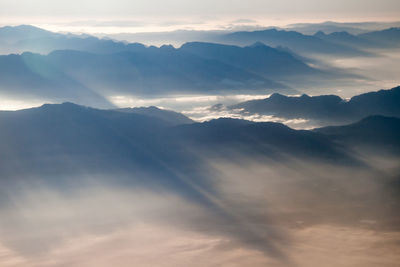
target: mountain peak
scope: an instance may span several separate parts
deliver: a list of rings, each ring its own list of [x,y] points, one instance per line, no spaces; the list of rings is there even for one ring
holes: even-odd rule
[[[315,33],[314,36],[317,37],[323,37],[327,35],[322,31],[319,31]]]
[[[0,33],[11,34],[18,34],[18,35],[23,34],[27,34],[29,35],[24,37],[29,37],[30,34],[56,34],[52,32],[46,30],[32,25],[28,25],[22,24],[23,25],[12,26],[8,26],[0,27]]]
[[[271,99],[282,99],[286,98],[286,96],[278,93],[274,93],[268,98]]]
[[[258,41],[253,44],[248,47],[254,47],[252,48],[259,47],[268,47],[262,42]]]
[[[65,110],[71,110],[84,109],[88,108],[88,107],[80,105],[70,102],[64,102],[60,104],[51,104],[47,103],[42,105],[43,106],[38,107],[38,109],[42,109],[46,110],[50,109]]]
[[[159,48],[163,50],[167,50],[171,51],[175,50],[175,47],[171,45],[163,45]]]

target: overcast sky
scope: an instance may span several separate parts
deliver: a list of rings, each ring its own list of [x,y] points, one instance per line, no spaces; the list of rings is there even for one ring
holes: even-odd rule
[[[0,0],[0,24],[36,23],[45,24],[51,24],[57,22],[79,22],[92,20],[101,21],[129,20],[139,24],[147,24],[156,23],[160,24],[189,25],[206,23],[207,27],[216,21],[230,21],[239,20],[244,22],[250,18],[260,23],[269,23],[280,24],[298,22],[311,22],[331,20],[340,21],[362,21],[395,20],[400,17],[400,0],[394,0],[282,0],[194,0],[82,0]]]

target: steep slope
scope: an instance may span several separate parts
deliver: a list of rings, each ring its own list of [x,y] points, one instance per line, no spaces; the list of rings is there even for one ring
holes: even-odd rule
[[[167,110],[158,108],[154,106],[149,106],[151,107],[146,107],[126,108],[116,109],[116,111],[123,112],[138,114],[141,114],[157,118],[166,122],[172,125],[189,124],[194,122],[194,121],[182,114],[171,110]]]

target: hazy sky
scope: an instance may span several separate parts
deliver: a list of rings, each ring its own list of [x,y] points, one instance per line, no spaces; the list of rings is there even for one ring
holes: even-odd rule
[[[236,23],[270,24],[281,25],[297,22],[313,22],[330,20],[341,21],[360,21],[395,20],[400,17],[400,0],[394,0],[302,0],[209,0],[195,1],[183,0],[80,0],[0,0],[0,24],[17,24],[21,23],[40,24],[53,24],[78,23],[82,27],[90,23],[106,22],[108,27],[125,27],[151,25],[155,28],[161,26],[165,27],[174,26],[197,28],[218,28],[219,24]],[[131,23],[123,23],[127,21]]]
[[[1,15],[12,16],[29,16],[33,15],[44,16],[124,16],[161,15],[165,16],[174,15],[182,16],[191,15],[232,15],[236,16],[245,15],[293,15],[314,14],[321,13],[327,15],[343,13],[344,14],[352,14],[358,16],[382,15],[382,16],[399,14],[400,4],[399,0],[337,0],[333,1],[309,0],[296,1],[292,0],[250,0],[246,1],[240,0],[204,0],[200,1],[176,0],[113,0],[111,1],[99,0],[2,0],[0,4]]]

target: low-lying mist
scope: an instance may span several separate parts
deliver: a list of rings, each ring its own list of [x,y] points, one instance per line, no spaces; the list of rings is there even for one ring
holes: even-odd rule
[[[335,94],[345,98],[349,98],[355,95],[375,90],[378,88],[390,88],[395,87],[399,83],[397,70],[400,68],[400,51],[397,47],[390,49],[371,49],[367,50],[371,55],[349,57],[339,56],[335,57],[322,55],[313,55],[309,63],[312,65],[327,71],[340,73],[344,75],[343,79],[338,79],[327,82],[326,81],[314,83],[314,85],[309,84],[303,85],[301,83],[295,88],[311,95],[330,94]],[[345,74],[351,74],[346,79]]]
[[[160,184],[131,182],[136,180],[149,179],[151,174],[136,172],[121,174],[96,174],[89,172],[66,180],[65,184],[50,182],[59,177],[48,177],[44,179],[26,179],[22,177],[6,181],[7,186],[1,187],[0,266],[77,266],[178,266],[182,265],[203,266],[396,266],[400,258],[399,205],[399,168],[398,159],[364,155],[363,160],[369,164],[346,166],[309,159],[284,158],[280,160],[234,155],[227,157],[200,154],[202,167],[193,172],[179,173],[180,179],[198,193],[202,197],[193,197],[179,188],[165,187]],[[152,180],[164,180],[161,173]]]

